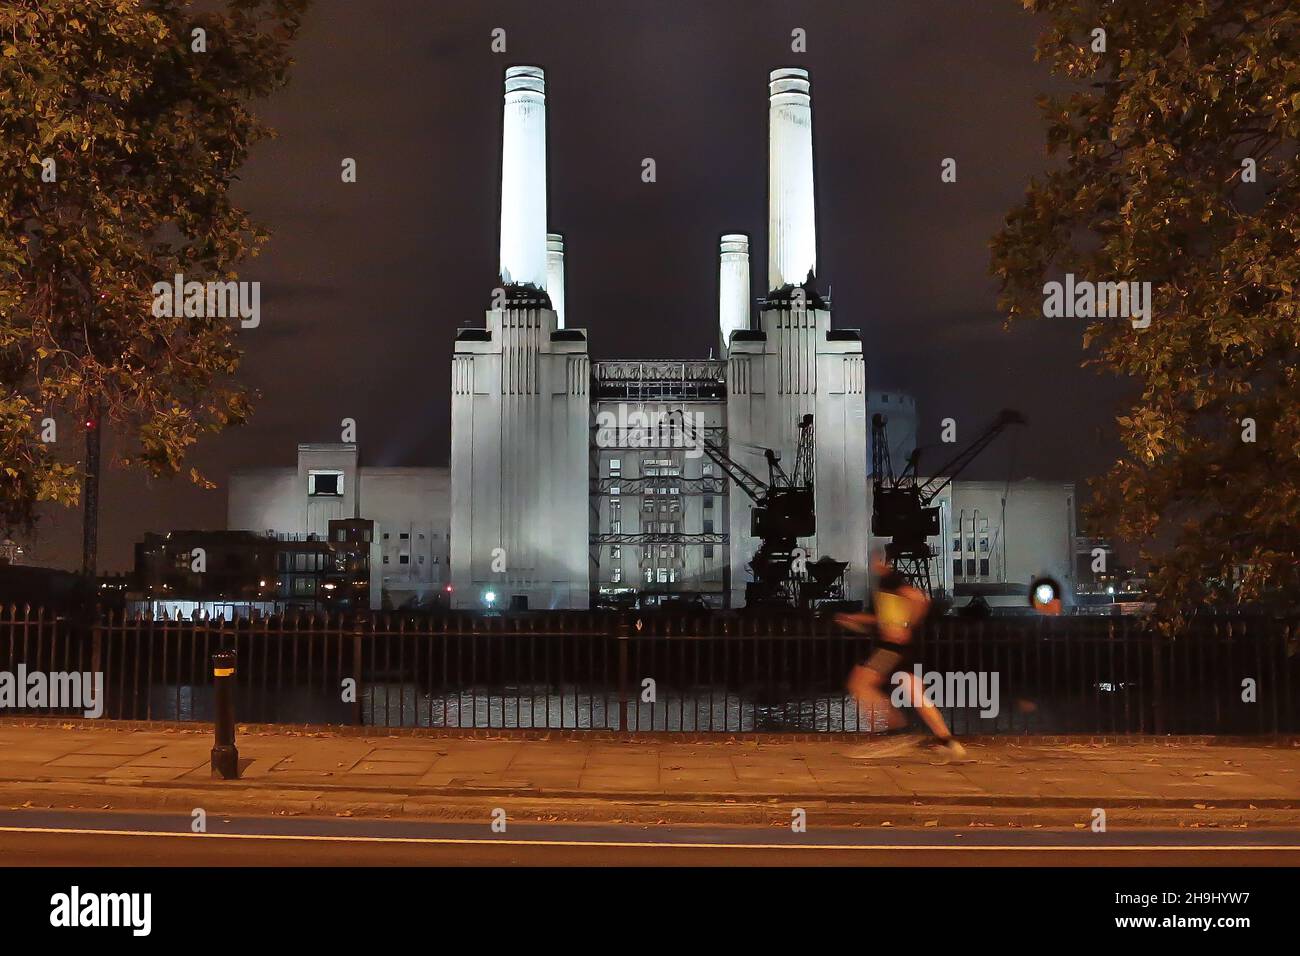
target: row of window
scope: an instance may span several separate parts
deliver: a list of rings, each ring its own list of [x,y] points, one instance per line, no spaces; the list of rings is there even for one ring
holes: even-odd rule
[[[410,557],[409,553],[404,552],[398,555],[398,563],[402,565],[410,565]],[[440,564],[439,556],[433,555],[430,562],[435,565]],[[425,555],[417,555],[418,559],[418,564],[425,565]],[[383,555],[383,564],[390,564],[390,555]]]
[[[682,469],[670,459],[648,459],[641,462],[643,477],[679,477]],[[612,478],[622,477],[622,458],[609,458],[608,463],[608,476]],[[716,466],[712,461],[702,463],[701,474],[706,477],[714,476],[716,472]]]

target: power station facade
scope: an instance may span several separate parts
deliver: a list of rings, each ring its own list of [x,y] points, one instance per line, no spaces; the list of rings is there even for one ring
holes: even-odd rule
[[[804,420],[812,418],[815,534],[787,538],[810,563],[824,557],[848,564],[836,596],[853,602],[866,598],[869,549],[890,543],[871,538],[873,417],[887,421],[887,454],[901,468],[917,447],[918,411],[910,395],[868,387],[861,337],[832,323],[832,302],[818,285],[811,86],[804,69],[776,69],[769,77],[769,176],[766,269],[752,267],[757,251],[750,235],[727,232],[718,239],[718,356],[695,360],[590,358],[588,333],[566,316],[565,241],[548,220],[545,76],[540,68],[519,65],[506,70],[502,138],[499,288],[486,291],[489,306],[480,325],[457,330],[450,370],[451,437],[448,467],[363,467],[356,444],[300,443],[295,465],[242,471],[231,478],[227,527],[289,544],[324,540],[357,551],[346,536],[361,533],[368,548],[372,608],[579,609],[611,604],[648,606],[679,598],[720,609],[746,606],[751,562],[765,541],[753,536],[754,486],[735,466],[763,482],[771,478],[766,450],[793,471]],[[1033,574],[1051,574],[1074,594],[1075,530],[1073,485],[1027,481],[1000,484],[953,482],[932,503],[939,520],[928,540],[936,589],[956,598],[1004,592],[1019,601]],[[309,575],[292,586],[314,587]]]
[[[664,596],[687,596],[717,607],[743,606],[748,563],[760,543],[750,535],[752,502],[702,451],[704,437],[759,475],[767,473],[762,448],[792,462],[802,417],[811,414],[816,424],[815,495],[817,534],[800,543],[810,560],[824,555],[848,562],[843,597],[858,601],[865,596],[870,497],[867,479],[867,379],[860,335],[833,327],[831,301],[816,286],[816,225],[810,80],[805,69],[775,69],[769,80],[769,217],[766,284],[754,294],[750,236],[722,234],[719,249],[719,360],[590,360],[588,332],[565,321],[564,237],[550,228],[547,210],[545,73],[537,67],[517,66],[506,70],[501,164],[500,278],[481,327],[458,331],[451,370],[450,557],[452,604],[461,607],[587,608],[595,602],[634,596],[644,605]]]

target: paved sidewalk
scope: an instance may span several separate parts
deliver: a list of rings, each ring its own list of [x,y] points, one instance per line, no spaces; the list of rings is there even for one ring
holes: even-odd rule
[[[868,743],[822,740],[783,742],[738,737],[715,741],[539,739],[337,735],[296,732],[242,733],[237,741],[243,767],[240,781],[213,780],[209,772],[210,729],[132,730],[0,723],[0,804],[64,806],[180,804],[197,793],[240,798],[232,807],[284,806],[287,812],[436,812],[487,797],[526,799],[540,813],[585,810],[579,817],[592,820],[593,805],[655,804],[656,810],[801,802],[838,807],[855,820],[870,808],[888,816],[895,806],[923,816],[939,809],[997,817],[1005,811],[1068,810],[1068,820],[1079,820],[1080,808],[1101,807],[1173,814],[1167,822],[1181,823],[1233,809],[1232,819],[1258,825],[1300,823],[1300,746],[1187,743],[1106,744],[984,740],[969,744],[969,761],[955,762],[920,746],[898,755],[851,759],[852,751],[897,751],[893,741]]]

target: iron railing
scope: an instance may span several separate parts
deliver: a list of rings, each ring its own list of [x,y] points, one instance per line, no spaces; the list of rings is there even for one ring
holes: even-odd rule
[[[868,729],[871,719],[843,689],[849,670],[872,651],[872,638],[845,633],[824,619],[728,616],[673,618],[599,614],[454,615],[419,619],[370,614],[169,621],[111,614],[91,624],[12,607],[0,609],[0,672],[101,671],[104,682],[103,716],[110,719],[204,721],[212,719],[211,653],[229,647],[237,653],[237,712],[240,722],[454,728],[521,728],[691,732],[850,732]],[[1221,616],[1196,620],[1186,632],[1170,638],[1135,618],[940,619],[920,636],[917,656],[925,674],[970,676],[954,685],[986,691],[984,698],[939,701],[956,734],[1054,733],[1245,734],[1300,732],[1300,618]],[[0,699],[0,713],[51,713],[49,708],[18,709]]]

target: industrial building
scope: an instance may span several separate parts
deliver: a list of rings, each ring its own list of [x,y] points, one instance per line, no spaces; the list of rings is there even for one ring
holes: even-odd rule
[[[545,75],[537,66],[514,66],[505,71],[501,156],[500,288],[483,290],[488,307],[480,324],[457,330],[449,379],[452,415],[448,468],[373,468],[360,465],[355,444],[300,444],[296,466],[238,472],[230,482],[228,528],[269,536],[329,536],[332,521],[373,521],[372,606],[561,609],[685,599],[715,608],[743,607],[759,538],[753,535],[754,488],[795,463],[806,417],[811,415],[808,477],[818,522],[814,534],[797,539],[801,554],[848,563],[835,596],[857,602],[866,598],[871,505],[870,415],[888,416],[890,454],[902,462],[916,445],[917,403],[903,392],[870,390],[860,334],[835,325],[831,300],[818,281],[811,80],[803,68],[774,69],[768,79],[769,182],[766,275],[755,284],[750,236],[730,232],[719,235],[718,315],[701,314],[698,321],[718,324],[719,357],[684,360],[641,358],[592,360],[590,346],[601,330],[578,328],[566,313],[564,239],[548,219]],[[1073,577],[1073,487],[1014,483],[1012,492],[958,481],[941,495],[942,530],[931,539],[939,558],[935,585],[948,592],[974,582],[1022,583],[1041,572]],[[772,471],[763,450],[775,453]]]
[[[760,543],[749,534],[752,502],[717,470],[690,436],[706,437],[721,449],[772,449],[787,462],[795,455],[801,417],[812,413],[817,423],[815,470],[816,510],[830,517],[804,545],[810,556],[831,555],[849,563],[843,596],[860,600],[865,596],[868,496],[863,464],[866,459],[866,374],[859,334],[832,326],[830,300],[817,289],[811,87],[807,70],[777,69],[769,77],[769,220],[767,280],[754,296],[747,235],[723,234],[719,246],[719,359],[686,362],[637,359],[591,362],[588,333],[564,317],[563,239],[547,220],[546,97],[543,70],[519,65],[506,70],[502,148],[500,281],[482,326],[458,332],[452,365],[451,518],[453,604],[481,608],[487,594],[513,607],[587,608],[596,600],[635,592],[645,604],[665,595],[688,595],[718,608],[743,605],[748,564]]]

